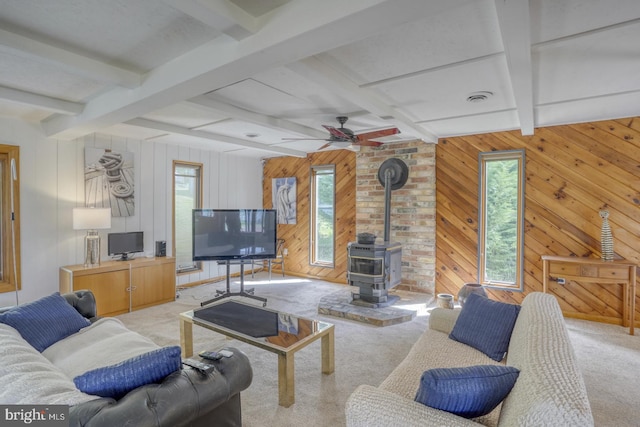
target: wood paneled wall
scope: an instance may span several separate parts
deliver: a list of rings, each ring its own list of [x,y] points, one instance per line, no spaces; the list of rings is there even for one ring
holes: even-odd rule
[[[610,211],[609,221],[613,232],[615,257],[640,263],[640,117],[535,129],[534,136],[522,136],[519,131],[505,132],[441,139],[436,149],[437,205],[436,249],[436,291],[456,294],[463,283],[477,281],[478,153],[487,151],[517,149],[526,149],[525,220],[525,269],[524,292],[490,291],[492,297],[509,302],[520,302],[527,293],[542,290],[542,264],[540,256],[544,254],[586,257],[600,257],[601,209],[606,208]],[[564,312],[582,318],[619,323],[622,309],[622,286],[571,282],[563,286],[552,283],[549,290],[557,297]]]
[[[347,254],[347,244],[355,239],[356,210],[355,205],[356,177],[356,154],[348,150],[333,150],[311,154],[305,158],[285,157],[266,159],[263,169],[263,207],[272,209],[272,178],[296,177],[297,193],[297,215],[296,224],[278,224],[278,237],[285,239],[285,247],[288,251],[285,261],[285,270],[288,274],[321,279],[338,283],[346,284]],[[334,268],[319,267],[310,265],[309,250],[309,221],[310,207],[309,202],[310,166],[335,165],[336,177],[335,185],[336,217],[335,262]]]

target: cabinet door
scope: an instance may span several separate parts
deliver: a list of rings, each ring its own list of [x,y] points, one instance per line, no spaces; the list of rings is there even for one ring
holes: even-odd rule
[[[173,301],[175,298],[175,262],[164,262],[142,266],[132,266],[132,285],[131,289],[132,293],[132,309],[138,309],[157,304]]]
[[[92,274],[88,274],[74,277],[73,286],[73,290],[80,290],[84,289],[91,290],[95,296],[98,316],[109,316],[124,313],[129,311],[130,295],[127,289],[129,281],[129,269]]]

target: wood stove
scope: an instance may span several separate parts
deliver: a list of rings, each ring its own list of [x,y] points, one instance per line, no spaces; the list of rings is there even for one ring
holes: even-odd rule
[[[369,244],[361,244],[357,242],[351,242],[348,246],[348,280],[350,285],[358,288],[357,292],[352,294],[354,299],[376,304],[388,302],[388,290],[399,284],[401,280],[401,269],[402,247],[399,243]]]

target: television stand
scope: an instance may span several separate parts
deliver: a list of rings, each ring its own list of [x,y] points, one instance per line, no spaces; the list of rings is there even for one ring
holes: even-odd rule
[[[244,261],[240,261],[240,292],[231,292],[230,285],[230,269],[231,261],[225,261],[226,267],[226,290],[223,291],[219,290],[216,291],[217,296],[201,303],[201,307],[225,298],[235,296],[241,296],[257,300],[263,302],[262,306],[266,308],[267,300],[268,299],[254,295],[254,288],[244,290]]]

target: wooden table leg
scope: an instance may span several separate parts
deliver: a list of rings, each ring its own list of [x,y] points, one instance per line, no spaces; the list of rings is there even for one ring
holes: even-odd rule
[[[279,402],[279,406],[288,407],[295,403],[295,380],[294,376],[295,372],[294,367],[294,353],[288,354],[278,354],[278,380]]]
[[[622,306],[622,327],[629,327],[630,312],[629,314],[630,298],[630,286],[629,282],[623,284],[623,300],[624,302]]]
[[[189,322],[184,319],[180,319],[180,344],[182,352],[182,357],[185,358],[191,357],[193,354],[193,337],[192,330],[193,323]]]
[[[542,292],[544,293],[548,293],[549,270],[549,261],[545,259],[543,259],[543,281],[542,279],[543,288]]]
[[[335,369],[334,354],[334,328],[332,327],[327,334],[322,337],[321,340],[322,370],[323,374],[329,374],[333,373]]]
[[[632,266],[630,269],[630,298],[629,302],[630,308],[630,335],[634,335],[635,319],[635,311],[636,289],[636,266]]]

